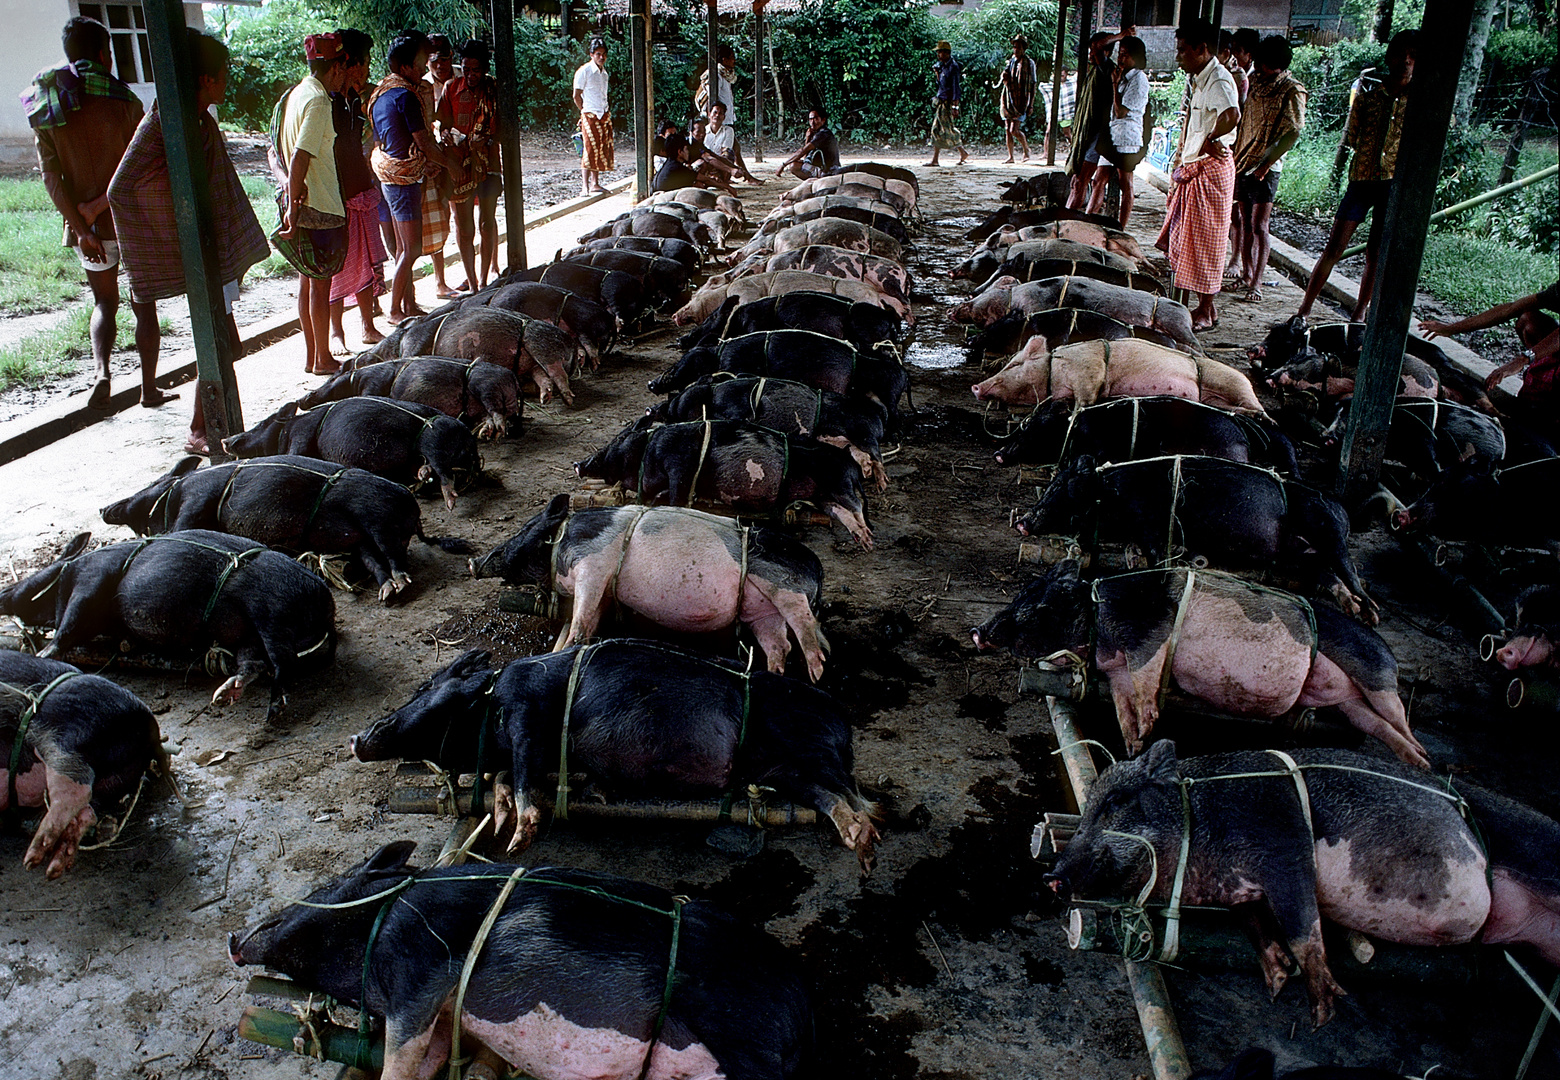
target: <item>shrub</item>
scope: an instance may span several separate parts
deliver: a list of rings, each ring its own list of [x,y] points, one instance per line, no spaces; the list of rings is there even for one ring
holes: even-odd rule
[[[1341,184],[1335,188],[1332,182],[1332,174],[1339,137],[1339,132],[1315,129],[1308,125],[1297,144],[1286,156],[1278,194],[1278,206],[1300,214],[1321,218],[1330,217],[1337,207],[1341,192]]]
[[[1301,46],[1295,50],[1290,71],[1309,91],[1307,106],[1307,129],[1337,129],[1342,127],[1347,119],[1351,86],[1363,68],[1381,65],[1385,54],[1385,45],[1368,41],[1345,40],[1327,47]]]
[[[1049,98],[1057,9],[1056,0],[996,0],[969,14],[940,21],[937,26],[947,37],[963,70],[963,99],[960,118],[961,132],[972,141],[1000,141],[1005,135],[1000,116],[998,92],[992,88],[1011,55],[1010,39],[1021,31],[1029,39],[1029,55],[1035,59],[1045,91],[1043,97]],[[1032,117],[1027,126],[1030,132],[1043,136],[1049,118]],[[928,72],[926,98],[930,99],[931,78]]]
[[[1516,249],[1548,256],[1552,261],[1560,252],[1560,181],[1553,177],[1530,186],[1494,204],[1487,217],[1490,239]]]
[[[297,83],[306,73],[302,42],[308,34],[333,30],[339,23],[333,11],[315,0],[276,0],[252,16],[233,19],[226,40],[232,54],[227,95],[218,115],[251,131],[267,131],[275,102],[287,88]]]
[[[1517,250],[1495,241],[1460,233],[1436,233],[1427,239],[1419,286],[1461,313],[1472,313],[1540,291],[1553,283],[1555,276],[1554,257]]]

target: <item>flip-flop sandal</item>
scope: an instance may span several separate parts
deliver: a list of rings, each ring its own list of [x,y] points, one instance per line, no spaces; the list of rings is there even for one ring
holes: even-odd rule
[[[179,398],[178,393],[164,393],[154,389],[153,396],[149,396],[143,391],[140,403],[143,408],[155,408]]]
[[[343,370],[344,365],[338,364],[328,368],[309,368],[307,373],[318,376],[332,376]]]
[[[193,439],[187,439],[183,449],[184,453],[197,456],[210,457],[211,450],[205,441],[197,442]]]
[[[111,395],[111,386],[108,379],[99,379],[95,384],[89,396],[87,403],[87,408],[97,410],[106,410],[109,406]]]
[[[1261,303],[1265,299],[1261,288],[1253,288],[1246,291],[1239,299],[1251,303]]]

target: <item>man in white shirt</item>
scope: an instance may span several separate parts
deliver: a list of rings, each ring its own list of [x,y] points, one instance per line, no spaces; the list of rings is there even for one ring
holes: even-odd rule
[[[736,139],[734,128],[727,123],[727,107],[724,103],[718,102],[710,109],[709,128],[703,139],[706,150],[734,164],[738,175],[749,182],[758,183],[762,182],[748,170]]]
[[[1240,114],[1235,80],[1214,56],[1219,36],[1208,21],[1191,19],[1176,31],[1178,65],[1190,76],[1190,103],[1175,158],[1164,226],[1155,245],[1167,253],[1174,275],[1174,285],[1198,294],[1199,302],[1192,313],[1194,331],[1209,330],[1219,325],[1214,300],[1221,287],[1226,255],[1235,175],[1230,147]]]
[[[1086,210],[1093,215],[1100,212],[1110,179],[1117,178],[1121,193],[1118,218],[1125,230],[1134,199],[1133,178],[1135,169],[1145,155],[1144,142],[1144,119],[1150,92],[1146,73],[1146,47],[1135,34],[1135,28],[1129,27],[1121,41],[1116,66],[1111,76],[1111,102],[1106,126],[1098,138],[1095,147],[1084,159],[1096,166],[1089,180],[1090,190]]]
[[[614,137],[608,100],[609,76],[605,69],[607,51],[604,39],[596,38],[590,42],[589,61],[576,70],[573,81],[573,100],[580,113],[579,126],[583,140],[581,171],[582,175],[582,195],[605,191],[600,182],[600,174],[615,168]]]

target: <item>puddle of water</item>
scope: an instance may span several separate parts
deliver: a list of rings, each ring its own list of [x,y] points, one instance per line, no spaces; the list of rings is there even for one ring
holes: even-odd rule
[[[932,370],[944,370],[959,367],[966,363],[965,350],[962,346],[947,344],[926,344],[917,342],[911,345],[905,356],[905,360],[909,365]]]
[[[944,225],[962,228],[971,228],[979,224],[984,220],[984,216],[954,216],[934,220],[931,224],[938,225]]]

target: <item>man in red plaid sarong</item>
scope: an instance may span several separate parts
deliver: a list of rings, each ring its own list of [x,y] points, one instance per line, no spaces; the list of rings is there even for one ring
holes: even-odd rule
[[[1175,286],[1198,294],[1199,301],[1192,313],[1194,331],[1210,330],[1219,324],[1213,301],[1220,290],[1228,245],[1229,219],[1234,187],[1234,168],[1229,147],[1240,115],[1238,94],[1232,75],[1216,60],[1217,32],[1208,21],[1193,19],[1181,24],[1176,33],[1178,65],[1191,77],[1191,101],[1183,127],[1167,202],[1165,223],[1155,245],[1166,252],[1173,271]]]
[[[600,174],[615,168],[614,137],[608,98],[609,76],[605,68],[607,52],[604,40],[597,37],[590,42],[589,61],[576,71],[573,82],[573,100],[580,113],[579,124],[583,142],[581,166],[582,195],[605,191],[600,182]]]

